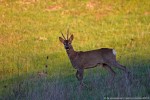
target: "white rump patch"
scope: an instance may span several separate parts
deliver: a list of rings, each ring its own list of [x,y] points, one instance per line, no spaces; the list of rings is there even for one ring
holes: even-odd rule
[[[116,55],[116,51],[113,49],[112,51],[114,55]]]

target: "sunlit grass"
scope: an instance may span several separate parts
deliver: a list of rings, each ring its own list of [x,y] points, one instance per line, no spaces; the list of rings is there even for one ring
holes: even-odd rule
[[[78,92],[77,91],[73,92],[73,91],[78,85],[77,81],[74,75],[75,71],[72,67],[66,54],[62,44],[59,42],[58,37],[61,36],[60,31],[66,32],[67,28],[69,27],[71,33],[74,34],[73,47],[74,45],[75,50],[84,51],[96,49],[104,47],[112,48],[116,49],[117,53],[117,58],[119,62],[128,67],[132,70],[135,75],[134,84],[137,81],[142,81],[144,85],[138,84],[139,90],[133,88],[132,93],[133,96],[149,96],[149,90],[145,90],[148,85],[147,84],[150,71],[149,67],[150,63],[150,55],[149,57],[150,51],[150,11],[149,13],[150,6],[150,2],[147,0],[140,0],[124,1],[118,0],[115,2],[112,0],[105,1],[105,0],[98,1],[100,0],[91,1],[87,0],[79,1],[72,1],[74,0],[65,1],[61,0],[57,1],[53,0],[51,1],[47,0],[43,1],[37,0],[30,0],[32,1],[24,0],[23,1],[17,0],[12,0],[14,1],[6,0],[7,1],[2,0],[0,3],[0,80],[1,78],[0,85],[0,94],[5,90],[7,96],[12,88],[7,88],[14,83],[15,80],[21,80],[17,77],[24,77],[28,79],[28,76],[35,74],[39,71],[44,71],[46,62],[48,66],[47,70],[49,76],[46,83],[40,81],[36,79],[42,86],[38,89],[35,83],[33,91],[38,91],[39,93],[35,94],[28,90],[22,90],[30,93],[26,95],[31,99],[35,97],[32,95],[39,95],[36,97],[40,97],[39,94],[42,91],[41,87],[45,87],[45,83],[46,84],[52,84],[56,86],[55,90],[60,96],[72,98],[76,96]],[[98,68],[85,71],[85,80],[87,84],[94,86],[98,86],[92,90],[85,90],[81,96],[81,98],[85,98],[85,94],[91,94],[96,96],[95,99],[105,96],[106,93],[108,97],[109,96],[126,96],[126,93],[121,94],[117,94],[119,90],[114,90],[116,94],[113,94],[112,92],[114,88],[109,92],[107,88],[103,88],[106,80],[104,75],[107,75],[105,70]],[[64,87],[71,88],[69,96],[64,93],[60,94],[61,91],[65,92],[69,90]],[[118,83],[121,74],[116,78]],[[100,92],[101,87],[103,89],[99,95],[95,92]],[[22,88],[27,86],[25,79],[25,82]],[[141,91],[139,94],[135,92],[136,90]],[[49,57],[48,61],[45,60],[48,55]],[[104,81],[101,84],[100,77]],[[3,88],[6,84],[7,89]],[[51,92],[51,87],[50,85],[49,92]],[[115,87],[119,84],[115,83]],[[80,97],[76,97],[76,99],[80,99]],[[56,95],[51,94],[52,97]],[[14,99],[17,97],[13,95]],[[41,96],[42,99],[46,98]],[[57,99],[57,96],[53,98]],[[91,83],[94,81],[96,83]],[[118,73],[120,72],[116,70]],[[35,82],[31,82],[31,84]],[[143,76],[145,79],[144,81]]]

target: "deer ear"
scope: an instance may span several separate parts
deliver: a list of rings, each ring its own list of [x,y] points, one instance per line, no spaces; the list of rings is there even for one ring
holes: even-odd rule
[[[71,43],[74,37],[72,34],[69,39],[69,40]]]
[[[59,38],[60,42],[64,43],[64,39],[60,37]]]

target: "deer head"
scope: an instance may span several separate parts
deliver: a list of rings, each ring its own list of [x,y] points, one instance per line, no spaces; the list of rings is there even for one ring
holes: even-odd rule
[[[66,50],[70,50],[72,47],[72,45],[71,44],[74,37],[75,36],[71,35],[70,38],[68,38],[69,32],[69,28],[67,31],[67,40],[65,37],[61,31],[61,33],[63,37],[64,38],[60,37],[59,38],[60,42],[63,43]]]

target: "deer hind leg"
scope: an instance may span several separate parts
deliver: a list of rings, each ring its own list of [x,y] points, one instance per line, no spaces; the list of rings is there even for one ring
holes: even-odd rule
[[[83,86],[83,74],[84,70],[83,69],[81,70],[77,70],[76,74],[76,78],[77,78],[79,82],[80,80],[80,86]]]
[[[112,84],[112,80],[113,81],[116,74],[114,70],[108,65],[107,64],[103,64],[103,67],[109,71],[111,73],[112,77],[110,81],[108,82],[111,84]]]
[[[108,65],[113,66],[122,70],[126,73],[128,78],[130,77],[130,71],[128,70],[129,69],[124,66],[120,64],[116,61],[113,62],[109,62]]]
[[[116,61],[111,61],[113,62],[109,62],[108,65],[115,67],[122,70],[127,73],[128,71],[128,69],[124,66],[120,64]]]

